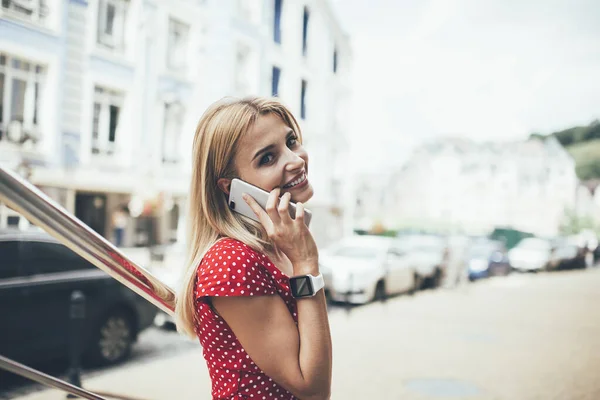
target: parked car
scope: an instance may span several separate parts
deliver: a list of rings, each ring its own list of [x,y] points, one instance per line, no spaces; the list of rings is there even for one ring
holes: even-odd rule
[[[571,269],[574,268],[586,268],[586,261],[587,247],[583,247],[577,242],[576,238],[566,238],[557,238],[552,241],[552,246],[551,259],[547,266],[547,270]]]
[[[513,269],[521,271],[538,271],[546,269],[552,260],[552,246],[549,240],[538,238],[525,238],[519,242],[516,246],[509,251],[508,255],[510,264]]]
[[[474,280],[491,276],[507,275],[511,272],[511,268],[506,250],[503,243],[499,241],[489,240],[481,240],[473,243],[469,250],[468,275],[470,280]]]
[[[409,264],[415,268],[420,287],[437,287],[441,285],[447,271],[448,263],[450,256],[450,249],[445,237],[431,234],[405,234],[397,237],[398,243],[395,245],[410,259]]]
[[[418,282],[416,271],[409,263],[408,257],[395,245],[397,241],[393,238],[370,236],[355,236],[344,239],[321,252],[320,259],[320,267],[325,279],[326,291],[331,300],[356,304],[362,304],[394,294],[417,290]]]
[[[98,364],[111,364],[126,359],[139,333],[152,324],[157,308],[44,232],[32,231],[0,230],[0,314],[2,321],[0,332],[0,354],[24,363],[33,363],[67,357],[70,333],[70,299],[73,291],[81,291],[85,296],[85,321],[80,335],[85,359]]]

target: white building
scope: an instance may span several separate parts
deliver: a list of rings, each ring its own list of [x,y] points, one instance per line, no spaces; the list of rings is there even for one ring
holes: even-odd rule
[[[387,200],[389,218],[394,226],[483,234],[488,233],[496,227],[507,226],[541,235],[556,235],[567,211],[574,208],[577,180],[574,161],[555,139],[549,139],[544,142],[536,140],[516,143],[490,143],[480,144],[464,139],[441,139],[426,144],[418,148],[402,170],[391,179],[389,185],[393,187],[392,198]]]
[[[148,231],[154,231],[154,240],[161,242],[181,237],[191,162],[190,145],[198,118],[210,103],[227,95],[279,95],[300,120],[311,159],[310,176],[317,194],[309,206],[314,212],[314,234],[321,243],[338,234],[342,213],[334,207],[343,185],[341,179],[345,139],[343,135],[351,55],[348,41],[326,0],[15,0],[3,1],[0,16],[0,110],[0,162],[27,175],[30,180],[89,225],[110,239],[112,229],[111,216],[116,207],[130,205],[134,214],[143,214],[129,223],[125,246],[148,242]],[[6,225],[6,213],[0,213],[0,225]],[[143,218],[148,213],[160,218]]]

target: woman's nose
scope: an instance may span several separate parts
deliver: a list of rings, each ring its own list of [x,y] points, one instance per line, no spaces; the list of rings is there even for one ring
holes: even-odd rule
[[[286,169],[289,171],[295,171],[295,170],[303,168],[305,163],[304,159],[298,154],[292,151],[288,151],[288,159],[286,163]]]

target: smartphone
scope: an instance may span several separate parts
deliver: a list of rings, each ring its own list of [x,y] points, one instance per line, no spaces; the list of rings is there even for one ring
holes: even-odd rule
[[[241,196],[245,193],[253,197],[260,206],[265,210],[269,194],[267,191],[257,187],[239,179],[235,178],[231,182],[228,205],[232,210],[256,221],[260,222],[258,218],[254,212]],[[312,214],[308,209],[304,209],[304,220],[307,227],[310,225]],[[296,212],[296,204],[291,202],[290,201],[289,206],[290,217],[295,218]]]

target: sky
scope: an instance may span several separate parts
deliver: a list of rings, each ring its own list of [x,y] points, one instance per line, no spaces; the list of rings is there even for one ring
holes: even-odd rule
[[[583,125],[600,118],[600,2],[599,0],[331,0],[343,27],[350,37],[353,52],[352,79],[353,95],[349,125],[353,159],[369,160],[360,169],[377,170],[386,166],[401,165],[414,147],[428,139],[445,136],[500,141],[525,139],[533,132],[547,133],[577,125]]]

